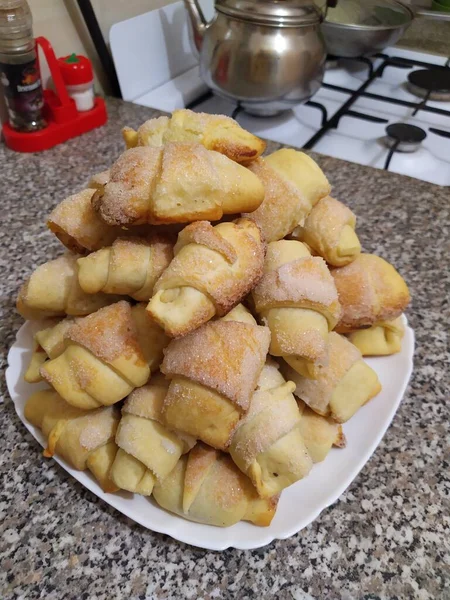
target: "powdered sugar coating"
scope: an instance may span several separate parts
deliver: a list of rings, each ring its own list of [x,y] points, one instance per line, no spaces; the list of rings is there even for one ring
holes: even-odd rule
[[[150,200],[161,170],[162,150],[158,148],[144,147],[136,147],[128,150],[121,155],[111,168],[109,181],[102,190],[98,190],[94,195],[92,201],[94,209],[98,212],[102,220],[110,225],[122,225],[147,222],[150,209]]]
[[[34,337],[39,347],[47,354],[49,358],[55,358],[63,352],[64,348],[64,334],[72,325],[78,321],[78,318],[68,317],[47,327],[37,332]]]
[[[344,337],[332,331],[329,335],[329,363],[327,368],[320,371],[318,375],[317,379],[307,379],[298,375],[295,371],[286,365],[283,369],[285,376],[294,381],[296,385],[294,393],[297,396],[315,411],[322,415],[327,415],[329,411],[328,406],[335,387],[344,376],[354,363],[362,358],[360,351]]]
[[[207,476],[209,471],[218,458],[218,451],[202,443],[200,443],[188,454],[184,482],[183,507],[184,512],[188,512],[191,505],[194,500]]]
[[[232,265],[238,259],[237,254],[232,244],[222,237],[209,221],[197,221],[185,227],[180,233],[176,244],[174,250],[175,255],[185,246],[190,243],[200,244],[218,252]]]
[[[174,111],[171,121],[171,132],[182,129],[187,133],[198,136],[198,141],[202,141],[205,134],[209,129],[213,129],[219,126],[228,126],[228,128],[241,129],[240,125],[233,118],[223,115],[212,114],[201,112],[195,112],[190,110],[183,109]]]
[[[130,358],[134,356],[136,363],[145,363],[144,357],[137,341],[137,334],[131,312],[131,305],[125,301],[121,301],[99,310],[83,319],[71,327],[65,335],[65,338],[86,348],[99,359],[109,363],[120,357]]]
[[[185,109],[174,111],[171,118],[163,117],[152,119],[144,123],[138,130],[137,134],[138,144],[143,145],[160,146],[168,142],[194,142],[203,144],[206,148],[219,152],[238,162],[246,162],[255,158],[264,152],[266,143],[245,130],[232,118],[222,115],[195,112]]]
[[[200,219],[216,220],[221,218],[223,214],[222,206],[224,199],[225,190],[223,184],[223,174],[216,166],[212,158],[212,154],[200,144],[178,143],[167,143],[163,148],[162,159],[162,166],[152,200],[151,211],[156,222],[187,222]]]
[[[161,371],[170,377],[183,376],[219,392],[244,410],[248,409],[251,396],[255,388],[268,351],[270,336],[268,328],[235,321],[215,321],[207,324],[184,337],[173,340],[165,350]]]
[[[67,297],[76,275],[76,261],[78,256],[65,253],[65,254],[53,260],[47,262],[37,267],[28,280],[19,290],[17,306],[20,313],[20,305],[23,304],[25,308],[47,310],[49,297],[51,298],[51,307],[53,315],[63,315],[65,312]],[[52,292],[50,297],[49,290]]]
[[[92,451],[107,443],[113,436],[117,426],[118,416],[117,410],[111,406],[92,411],[92,413],[88,415],[75,420],[84,424],[80,432],[79,441],[80,445],[87,450]]]
[[[169,126],[169,118],[165,116],[161,116],[153,119],[148,120],[141,125],[137,130],[138,140],[138,146],[153,146],[158,147],[163,145],[164,135]]]
[[[313,307],[320,311],[322,307],[331,312],[338,319],[340,312],[336,287],[324,260],[319,257],[304,257],[283,265],[274,271],[265,274],[253,292],[256,308],[258,312],[274,307],[281,306]]]
[[[221,509],[227,511],[233,510],[241,505],[250,501],[251,497],[250,495],[252,487],[248,480],[237,468],[230,457],[225,454],[219,454],[218,459],[212,469],[211,474],[213,478],[212,485],[212,493],[213,502]]]
[[[371,326],[378,321],[392,320],[398,317],[406,308],[410,300],[409,292],[405,282],[395,268],[382,258],[371,254],[362,254],[351,263],[344,267],[333,269],[331,272],[335,282],[342,308],[342,316],[336,328],[339,332],[344,332]]]
[[[318,366],[326,366],[328,363],[328,341],[323,338],[320,332],[312,327],[308,330],[296,331],[294,325],[294,321],[292,330],[287,332],[283,331],[281,327],[271,335],[276,336],[277,341],[283,356],[299,356],[313,362]]]
[[[139,282],[142,286],[145,280],[147,270],[152,267],[149,260],[150,254],[151,243],[145,239],[133,237],[134,238],[119,238],[115,240],[109,250],[109,259],[107,281],[106,286],[107,292],[112,278],[116,286],[121,280],[120,274],[123,270],[126,278],[126,271],[130,270],[133,273],[140,272]],[[131,294],[137,291],[136,289],[127,289],[126,292]]]
[[[124,152],[111,168],[110,181],[102,188],[96,191],[92,200],[93,207],[108,225],[129,225],[151,223],[158,224],[185,223],[201,219],[218,220],[225,213],[234,214],[255,208],[262,202],[264,190],[258,178],[242,166],[220,154],[209,150],[197,143],[170,142],[161,147],[137,146]]]
[[[88,188],[95,189],[99,189],[108,183],[110,179],[110,168],[101,172],[94,174],[89,181]]]
[[[317,251],[321,254],[325,249],[334,249],[338,247],[342,230],[346,224],[355,229],[356,219],[354,214],[347,206],[330,196],[327,196],[319,201],[308,216],[303,227],[303,235],[306,242]]]
[[[102,294],[85,294],[79,284],[77,274],[77,255],[67,253],[38,267],[19,291],[17,302],[17,310],[24,318],[33,319],[39,319],[45,317],[71,315],[79,316],[89,314],[102,307],[115,301],[115,297]]]
[[[254,286],[260,278],[262,274],[264,260],[264,248],[257,225],[247,219],[240,219],[233,223],[222,223],[214,227],[206,223],[200,227],[209,230],[209,235],[199,238],[200,243],[190,243],[181,248],[155,285],[155,291],[170,289],[187,286],[193,287],[203,293],[214,302],[218,315],[223,315],[241,300]],[[238,258],[231,265],[217,249],[218,244],[224,249],[231,245]],[[193,229],[198,229],[194,223]],[[212,247],[208,245],[213,241]]]
[[[89,386],[93,383],[98,376],[98,370],[95,364],[90,364],[86,361],[71,358],[68,362],[69,364],[70,372],[73,373],[76,381],[81,390],[86,391]],[[45,379],[50,382],[55,383],[58,377],[58,373],[53,377],[45,372]],[[92,401],[100,404],[96,399],[91,396]]]
[[[299,423],[300,413],[292,392],[295,387],[293,383],[289,382],[268,390],[258,390],[253,395],[249,410],[245,416],[239,423],[230,447],[231,457],[238,456],[247,469],[261,452],[265,452],[277,441],[285,436]],[[291,451],[295,455],[296,449]]]
[[[55,207],[48,217],[47,226],[60,240],[66,247],[75,252],[93,251],[111,243],[118,233],[116,229],[111,227],[102,221],[94,210],[91,203],[95,190],[90,188],[68,197]]]
[[[282,177],[261,158],[251,163],[248,168],[264,183],[265,195],[263,203],[255,211],[242,215],[253,219],[260,227],[266,242],[280,240],[293,231],[298,224],[302,223],[311,209],[311,204],[295,185]]]
[[[163,403],[169,386],[169,381],[165,379],[163,375],[159,374],[151,378],[149,383],[139,388],[134,389],[126,399],[121,412],[131,414],[148,419],[152,419],[161,422],[161,415]]]
[[[256,390],[262,390],[262,391],[274,388],[284,384],[286,380],[283,376],[280,371],[278,362],[268,355],[263,369],[258,380]]]
[[[173,244],[169,236],[155,234],[147,237],[135,237],[117,238],[110,247],[100,252],[107,253],[109,260],[103,261],[96,260],[97,254],[92,254],[80,261],[79,265],[84,265],[84,272],[89,274],[89,283],[88,292],[92,292],[92,281],[97,282],[98,288],[107,293],[127,294],[137,300],[148,301],[151,296],[156,281],[173,258]],[[84,282],[80,276],[80,283]]]

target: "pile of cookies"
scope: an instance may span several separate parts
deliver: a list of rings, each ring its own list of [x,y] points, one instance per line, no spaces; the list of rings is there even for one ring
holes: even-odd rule
[[[28,421],[42,430],[48,441],[44,456],[60,455],[75,469],[89,469],[105,492],[123,490],[152,497],[161,507],[193,521],[227,527],[243,519],[265,527],[272,521],[281,491],[308,475],[314,464],[325,459],[332,446],[346,445],[342,425],[382,389],[376,374],[362,358],[367,355],[386,355],[400,351],[403,332],[401,316],[409,301],[408,287],[392,265],[377,256],[362,253],[352,211],[330,195],[330,185],[318,165],[304,153],[285,148],[263,158],[265,143],[227,117],[183,111],[148,121],[136,131],[126,128],[123,133],[127,148],[107,172],[93,176],[88,188],[62,201],[50,214],[47,225],[69,251],[37,268],[19,292],[17,307],[22,317],[45,323],[35,336],[35,346],[25,379],[31,383],[45,380],[50,387],[29,397],[24,413]]]

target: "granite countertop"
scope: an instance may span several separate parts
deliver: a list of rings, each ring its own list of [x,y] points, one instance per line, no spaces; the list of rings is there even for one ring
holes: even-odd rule
[[[408,49],[446,56],[450,56],[450,22],[446,22],[424,19],[420,18],[416,18],[399,41],[398,40],[397,46]]]
[[[421,181],[323,156],[312,154],[330,178],[335,196],[348,204],[358,214],[358,232],[364,248],[389,259],[408,281],[414,301],[407,314],[417,338],[414,375],[394,421],[374,455],[341,499],[298,535],[254,551],[227,550],[221,553],[200,550],[144,529],[105,504],[69,476],[54,461],[42,459],[40,448],[19,420],[1,377],[1,470],[3,482],[0,494],[0,598],[43,598],[47,600],[143,598],[160,599],[262,598],[324,600],[450,599],[449,542],[448,394],[450,365],[447,330],[449,319],[450,191]],[[45,218],[51,208],[66,196],[83,187],[90,175],[107,168],[123,148],[119,129],[125,125],[137,126],[156,111],[109,99],[109,125],[39,155],[18,155],[0,145],[0,186],[3,206],[0,224],[0,359],[3,370],[6,365],[6,354],[22,321],[13,308],[19,285],[35,266],[59,254],[63,248],[45,228]]]

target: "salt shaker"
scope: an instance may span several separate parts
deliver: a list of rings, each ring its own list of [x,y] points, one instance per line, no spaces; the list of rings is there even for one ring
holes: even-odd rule
[[[90,111],[94,106],[95,101],[94,90],[94,79],[92,65],[89,59],[84,56],[73,53],[73,54],[58,59],[61,74],[68,93],[75,102],[78,112]]]

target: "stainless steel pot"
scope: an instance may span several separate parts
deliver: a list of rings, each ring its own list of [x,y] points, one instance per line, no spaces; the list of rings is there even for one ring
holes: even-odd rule
[[[375,54],[396,43],[410,25],[415,17],[446,21],[450,21],[450,13],[418,10],[413,10],[396,0],[339,0],[336,8],[329,9],[326,20],[322,25],[322,31],[324,35],[328,53],[340,57],[355,57]]]
[[[208,86],[219,95],[238,101],[245,110],[256,115],[270,115],[275,114],[307,100],[317,91],[322,82],[326,50],[320,28],[322,13],[312,0],[215,0],[216,15],[210,23],[206,23],[197,0],[184,0],[192,25],[194,42],[199,51],[201,75]]]

